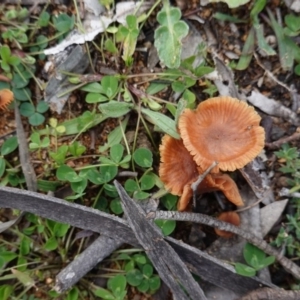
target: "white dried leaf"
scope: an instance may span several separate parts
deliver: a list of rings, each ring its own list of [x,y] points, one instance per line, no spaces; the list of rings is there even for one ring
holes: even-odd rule
[[[276,223],[282,214],[288,202],[287,198],[286,200],[282,200],[274,202],[262,208],[260,211],[261,220],[262,234],[264,236],[269,232]]]
[[[247,100],[254,106],[255,106],[261,110],[265,113],[270,115],[280,117],[288,121],[294,125],[297,126],[299,125],[299,119],[296,113],[294,112],[290,109],[284,106],[280,103],[279,102],[269,98],[265,96],[259,92],[255,91],[252,91],[251,95],[247,97]]]
[[[44,55],[53,55],[58,53],[64,50],[69,46],[75,44],[82,44],[88,41],[92,41],[99,33],[104,32],[107,27],[113,22],[113,19],[104,16],[98,17],[90,15],[88,20],[83,23],[84,29],[84,33],[80,33],[76,30],[72,31],[61,43],[53,47],[44,50]]]
[[[73,44],[82,44],[88,41],[92,41],[98,34],[104,32],[111,23],[116,21],[122,24],[126,24],[126,17],[131,14],[136,14],[138,15],[149,9],[153,4],[150,2],[145,2],[141,4],[141,2],[127,1],[129,2],[121,2],[116,5],[116,15],[112,18],[104,16],[96,16],[93,14],[87,14],[86,18],[83,23],[83,33],[79,33],[76,29],[68,35],[66,39],[56,46],[48,49],[44,50],[44,55],[53,55],[58,53],[62,51],[69,46]]]

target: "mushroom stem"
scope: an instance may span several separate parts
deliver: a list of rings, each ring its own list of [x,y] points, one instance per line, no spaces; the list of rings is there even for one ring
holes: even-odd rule
[[[191,188],[193,192],[193,205],[195,208],[196,204],[196,193],[199,185],[210,172],[214,167],[218,165],[218,162],[216,161],[214,161],[207,169],[205,172],[199,175],[197,180],[191,184]]]

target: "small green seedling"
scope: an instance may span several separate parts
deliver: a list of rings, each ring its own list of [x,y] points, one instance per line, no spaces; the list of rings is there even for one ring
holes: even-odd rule
[[[126,277],[123,275],[119,274],[108,280],[107,285],[107,289],[101,288],[96,288],[93,292],[96,296],[102,298],[100,299],[119,300],[123,300],[127,294],[127,289],[126,291],[127,284]]]
[[[127,15],[126,20],[127,26],[121,26],[119,29],[120,34],[123,36],[123,54],[122,58],[125,62],[126,65],[129,66],[133,63],[133,56],[135,49],[139,32],[138,24],[136,16],[132,15]]]
[[[101,81],[101,83],[96,82],[88,84],[81,88],[81,90],[88,92],[85,99],[87,103],[100,103],[109,101],[114,99],[116,96],[119,90],[119,83],[118,79],[114,76],[104,76]]]
[[[171,7],[168,1],[164,1],[164,5],[161,11],[157,15],[157,19],[160,25],[155,31],[155,46],[157,49],[160,59],[167,67],[172,68],[177,68],[180,66],[182,47],[182,39],[187,35],[189,30],[188,26],[185,22],[180,20],[181,16],[181,12],[179,8]]]
[[[37,105],[36,108],[32,103],[28,102],[22,103],[20,106],[20,112],[22,116],[28,117],[28,119],[29,123],[33,126],[38,126],[44,123],[45,119],[44,115],[41,114],[45,113],[49,108],[49,105],[45,102],[44,101],[40,101]]]
[[[244,258],[248,265],[240,263],[235,263],[235,269],[238,274],[249,277],[252,277],[256,275],[256,272],[274,263],[275,261],[275,257],[273,256],[269,256],[267,257],[265,253],[261,250],[253,245],[249,243],[247,243],[244,248],[243,253]]]
[[[8,46],[5,45],[1,46],[0,47],[0,65],[3,71],[5,71],[7,77],[12,78],[12,68],[16,68],[20,63],[21,62],[20,58],[12,54],[10,49]]]

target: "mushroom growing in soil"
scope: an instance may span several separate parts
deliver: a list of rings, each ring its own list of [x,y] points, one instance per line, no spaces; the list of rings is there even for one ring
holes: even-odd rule
[[[162,138],[162,143],[160,147],[161,161],[159,169],[159,175],[168,190],[175,195],[181,196],[178,202],[177,209],[181,211],[185,210],[189,203],[193,193],[191,186],[192,183],[197,180],[198,176],[204,172],[197,166],[197,165],[188,151],[184,146],[182,140],[177,140],[167,135]],[[237,187],[235,183],[229,175],[220,173],[216,174],[208,174],[200,184],[197,190],[198,193],[204,193],[221,190],[229,201],[238,206],[242,206],[243,202],[241,198]]]
[[[179,119],[179,128],[181,137],[185,146],[194,158],[198,166],[205,170],[216,160],[219,164],[211,171],[217,173],[221,170],[224,171],[233,171],[243,167],[252,160],[260,153],[264,146],[265,135],[264,130],[259,124],[261,119],[257,112],[253,108],[244,102],[234,98],[222,96],[222,97],[211,98],[200,103],[195,111],[187,109],[183,112]]]
[[[240,224],[240,219],[239,215],[235,212],[231,211],[227,212],[224,212],[219,215],[217,219],[234,225],[237,226],[241,225]],[[229,238],[233,236],[234,234],[230,232],[222,230],[215,228],[215,230],[216,234],[220,236],[225,238]]]
[[[9,104],[13,101],[14,97],[14,96],[13,92],[8,89],[4,89],[0,90],[0,110],[5,110]]]

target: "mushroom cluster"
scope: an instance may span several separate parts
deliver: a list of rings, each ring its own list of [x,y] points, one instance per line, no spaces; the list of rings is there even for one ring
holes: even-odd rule
[[[175,139],[167,135],[163,137],[160,149],[161,161],[159,169],[159,175],[165,186],[172,194],[181,196],[177,207],[179,211],[185,210],[192,196],[193,192],[191,188],[192,183],[196,181],[199,175],[209,168],[213,162],[219,162],[199,185],[197,191],[199,193],[204,193],[218,190],[223,192],[227,199],[238,206],[242,206],[243,202],[236,185],[229,175],[219,172],[222,171],[233,171],[243,167],[257,156],[264,147],[264,141],[265,137],[264,130],[259,124],[261,119],[253,107],[237,99],[229,97],[216,97],[201,102],[195,110],[185,109],[179,118],[178,127],[181,138],[180,140]]]

